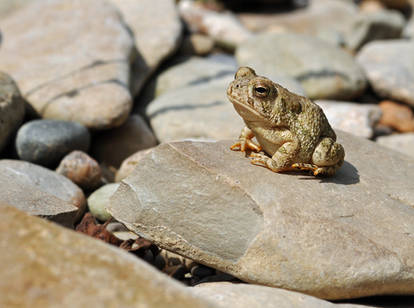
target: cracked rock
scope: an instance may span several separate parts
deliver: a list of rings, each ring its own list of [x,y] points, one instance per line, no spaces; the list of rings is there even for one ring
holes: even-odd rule
[[[220,270],[247,282],[288,289],[327,299],[342,299],[385,294],[414,294],[414,192],[412,188],[414,169],[414,161],[406,156],[379,146],[373,142],[338,131],[339,141],[346,150],[345,163],[333,178],[317,178],[303,174],[279,174],[251,164],[243,153],[230,151],[231,141],[208,142],[192,141],[173,142],[160,145],[142,159],[130,176],[123,180],[112,198],[108,211],[131,230],[162,248],[173,251],[197,262]]]

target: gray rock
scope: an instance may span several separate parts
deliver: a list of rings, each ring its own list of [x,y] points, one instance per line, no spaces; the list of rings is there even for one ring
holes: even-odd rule
[[[193,293],[201,297],[216,303],[219,306],[225,308],[229,307],[248,308],[252,307],[271,308],[277,307],[280,308],[341,308],[367,308],[367,306],[348,304],[336,304],[303,294],[277,288],[272,288],[263,286],[247,284],[234,284],[226,282],[216,282],[214,283],[204,283],[196,285],[193,289]]]
[[[158,143],[153,133],[143,118],[137,114],[133,114],[129,118],[121,127],[103,132],[94,137],[92,148],[93,155],[101,163],[118,168],[125,159],[134,153],[141,150],[153,147]]]
[[[414,18],[411,18],[407,23],[403,31],[403,37],[408,38],[414,39]]]
[[[350,29],[347,34],[347,47],[352,50],[358,50],[365,44],[371,41],[385,39],[392,39],[399,38],[401,35],[405,25],[405,21],[403,15],[396,11],[383,10],[375,13],[359,14],[358,18]]]
[[[35,120],[25,123],[19,130],[16,139],[16,147],[19,158],[26,161],[45,166],[56,166],[64,156],[74,150],[78,150],[87,152],[90,144],[90,133],[81,123],[53,120]]]
[[[372,42],[363,47],[357,56],[357,60],[364,69],[368,79],[373,89],[379,96],[393,99],[408,103],[414,106],[414,41],[406,40],[389,40],[387,41],[378,41]]]
[[[315,99],[335,99],[346,100],[360,95],[365,88],[366,84],[365,77],[362,70],[350,54],[334,46],[312,37],[296,34],[263,34],[255,36],[239,46],[236,52],[236,57],[240,66],[250,66],[262,75],[267,76],[277,73],[285,74],[299,81],[305,90],[308,97]]]
[[[138,93],[147,79],[155,70],[163,60],[170,56],[178,47],[180,43],[182,28],[180,19],[175,4],[174,0],[109,0],[118,7],[122,14],[125,21],[134,35],[135,43],[138,53],[134,61],[132,69],[132,91],[135,96]]]
[[[101,221],[105,221],[110,220],[111,216],[106,209],[109,205],[109,199],[119,186],[119,183],[110,183],[112,184],[107,184],[101,187],[95,191],[89,196],[87,201],[89,210],[93,216]]]
[[[25,102],[20,93],[20,92],[15,83],[7,74],[0,72],[0,153],[9,141],[11,135],[15,132],[21,123],[23,119],[25,111]]]
[[[237,114],[232,106],[228,101],[226,97],[226,89],[228,85],[233,79],[232,74],[228,76],[208,82],[171,91],[157,98],[148,105],[146,112],[155,134],[160,142],[189,138],[220,139],[225,139],[234,138],[238,136],[244,124],[242,120]]]
[[[155,80],[156,85],[155,88],[155,97],[159,96],[169,91],[188,86],[206,83],[212,80],[222,78],[229,75],[233,76],[237,69],[231,65],[225,64],[199,57],[192,57],[185,61],[176,65],[172,66],[159,74]]]
[[[217,306],[197,297],[181,284],[169,278],[141,260],[122,250],[78,233],[57,226],[37,218],[28,216],[13,208],[0,209],[0,250],[4,253],[0,254],[0,270],[2,277],[0,284],[0,307],[10,307],[11,303],[17,307],[133,307],[165,307],[176,308],[180,307],[212,308]]]
[[[0,160],[0,181],[2,189],[0,191],[0,202],[6,203],[26,212],[32,215],[36,215],[47,218],[58,223],[72,227],[74,222],[80,218],[84,211],[86,206],[86,201],[83,192],[74,184],[68,179],[63,176],[42,167],[26,162],[14,160]]]
[[[82,215],[86,207],[86,200],[82,190],[70,180],[63,176],[55,172],[40,166],[25,161],[2,159],[4,160],[0,160],[0,168],[6,169],[13,174],[18,177],[18,181],[34,187],[58,198],[75,206],[79,209],[78,218]]]
[[[0,20],[2,35],[0,54],[0,67],[14,77],[24,97],[42,117],[80,122],[86,126],[96,129],[110,128],[122,124],[127,118],[132,106],[132,101],[129,89],[130,67],[134,44],[133,39],[124,24],[116,8],[105,1],[99,0],[82,1],[78,0],[52,0],[48,1],[34,1],[6,17]]]
[[[372,138],[374,134],[374,125],[380,120],[382,113],[380,108],[378,105],[370,104],[361,104],[349,102],[332,101],[322,100],[317,100],[316,103],[321,106],[332,127],[364,138]]]
[[[386,147],[391,149],[405,154],[413,158],[414,158],[414,133],[405,133],[403,134],[395,134],[387,136],[384,136],[378,137],[376,141],[380,144]]]
[[[110,214],[131,230],[166,249],[174,251],[199,263],[218,269],[248,282],[293,290],[326,299],[340,299],[385,294],[414,294],[414,193],[413,189],[414,161],[406,156],[383,148],[373,142],[338,131],[339,141],[346,150],[345,164],[333,178],[318,179],[311,176],[273,173],[268,169],[252,165],[243,153],[230,151],[230,141],[210,142],[185,141],[160,145],[144,158],[129,177],[125,179],[111,199]]]

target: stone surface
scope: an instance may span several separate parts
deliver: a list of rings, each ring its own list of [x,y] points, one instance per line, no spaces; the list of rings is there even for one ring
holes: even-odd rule
[[[119,249],[102,242],[54,225],[38,218],[28,216],[12,208],[0,209],[0,248],[3,252],[0,258],[0,269],[2,276],[0,283],[0,306],[5,307],[131,307],[168,307],[172,308],[181,307],[207,308],[216,306],[191,294],[190,290],[162,274],[138,258]]]
[[[129,84],[130,62],[133,50],[133,40],[116,9],[105,1],[97,0],[84,1],[80,0],[51,0],[47,1],[35,1],[0,21],[0,27],[2,31],[2,45],[0,51],[0,67],[14,77],[23,95],[42,117],[75,121],[96,129],[108,128],[120,125],[126,120],[132,106]]]
[[[213,50],[215,43],[213,39],[209,36],[197,33],[193,33],[185,36],[181,45],[178,52],[181,55],[187,55],[194,56],[192,55],[200,56],[204,56],[208,54]]]
[[[382,112],[382,116],[379,123],[390,127],[398,131],[403,132],[414,132],[414,113],[412,109],[406,105],[391,101],[382,101],[379,105]]]
[[[343,1],[332,0],[328,1],[314,1],[309,1],[309,5],[302,9],[281,13],[266,12],[259,14],[252,12],[243,13],[239,14],[240,19],[247,27],[253,31],[281,33],[284,32],[293,32],[303,34],[311,35],[334,45],[346,45],[346,34],[355,22],[358,10],[355,4]]]
[[[226,97],[226,89],[228,85],[233,79],[232,74],[228,76],[197,85],[186,87],[169,92],[157,98],[148,105],[146,112],[157,139],[161,142],[186,138],[223,139],[233,138],[238,136],[244,124],[242,120],[234,110],[233,106],[229,103]]]
[[[158,75],[155,80],[155,96],[157,97],[169,91],[187,86],[203,84],[215,79],[219,79],[229,75],[234,76],[235,72],[238,69],[232,65],[211,60],[199,57],[191,57],[191,58],[170,67]]]
[[[403,34],[404,37],[414,39],[414,18],[412,17],[406,25],[404,29]]]
[[[270,308],[276,307],[281,308],[362,308],[367,306],[348,304],[334,304],[314,297],[299,293],[277,288],[272,288],[263,286],[246,284],[234,284],[226,282],[204,283],[196,285],[193,289],[193,293],[201,297],[216,303],[220,307],[226,308],[228,307],[249,308],[253,307]]]
[[[0,3],[0,17],[5,17],[17,10],[23,7],[27,4],[35,0],[2,0]]]
[[[338,48],[315,38],[297,34],[286,33],[284,34],[262,34],[254,37],[241,44],[236,51],[236,57],[240,66],[247,66],[251,67],[264,76],[270,76],[275,73],[282,73],[294,78],[301,83],[308,97],[315,99],[335,99],[346,100],[360,95],[365,88],[366,84],[365,77],[362,70],[350,55]]]
[[[110,220],[111,216],[106,209],[109,205],[109,199],[119,186],[119,183],[110,183],[112,184],[107,184],[101,187],[95,191],[89,196],[87,201],[89,210],[93,216],[101,221],[105,221]]]
[[[102,179],[102,173],[99,164],[92,158],[87,154],[81,151],[73,151],[64,157],[56,170],[56,172],[68,178],[83,189],[87,190],[91,190],[95,188],[101,184]]]
[[[121,164],[123,160],[137,151],[152,147],[156,145],[157,141],[153,133],[148,126],[143,118],[138,113],[130,116],[128,120],[121,127],[100,133],[100,134],[94,137],[92,148],[93,156],[101,163],[118,168]]]
[[[149,153],[153,149],[147,149],[145,150],[139,151],[133,154],[124,160],[116,174],[115,181],[118,182],[125,178],[134,170],[136,166],[143,157]]]
[[[404,28],[405,24],[404,16],[400,12],[394,11],[383,10],[378,12],[373,13],[359,14],[355,22],[347,33],[346,44],[349,49],[354,50],[358,50],[365,44],[371,41],[385,39],[394,39],[400,37]]]
[[[218,12],[206,9],[196,2],[189,0],[181,0],[178,5],[179,11],[181,16],[189,28],[191,32],[198,32],[206,34],[214,39],[218,45],[228,49],[233,49],[241,43],[251,36],[251,34],[238,20],[230,11]]]
[[[19,90],[17,86],[10,76],[4,73],[0,72],[0,127],[1,125],[0,134],[0,153],[9,140],[11,135],[15,132],[21,123],[23,119],[25,112],[25,102],[21,95]]]
[[[372,42],[364,46],[357,56],[357,60],[364,69],[368,79],[372,87],[377,94],[382,97],[389,98],[405,102],[414,106],[414,41],[406,40],[390,40],[386,41],[378,41]]]
[[[84,212],[86,205],[86,199],[81,189],[71,181],[65,177],[53,171],[31,163],[17,160],[10,160],[4,159],[0,161],[0,168],[5,175],[4,182],[8,178],[14,178],[14,180],[7,184],[7,189],[2,190],[2,201],[14,205],[19,205],[20,200],[27,200],[34,203],[29,207],[36,206],[44,207],[47,211],[46,205],[41,204],[42,200],[35,195],[31,196],[31,191],[40,191],[50,200],[52,196],[57,198],[76,207],[78,210],[76,214],[75,220],[79,218]],[[36,192],[37,196],[40,194]]]
[[[384,136],[378,137],[376,141],[380,144],[386,147],[405,154],[413,158],[414,158],[414,133],[406,133],[402,134],[395,134],[387,136]]]
[[[90,135],[88,129],[79,123],[56,120],[33,120],[23,125],[19,130],[15,142],[17,153],[20,159],[44,166],[56,166],[62,158],[73,150],[88,151],[90,144]]]
[[[378,106],[373,104],[361,104],[349,102],[345,102],[324,100],[317,100],[316,103],[321,106],[332,127],[364,138],[372,138],[374,134],[374,125],[380,120],[382,112]]]
[[[264,168],[252,165],[243,153],[228,150],[233,141],[209,142],[186,141],[160,145],[144,158],[130,176],[122,181],[117,191],[112,197],[109,212],[133,231],[156,243],[160,247],[174,251],[200,263],[223,271],[249,282],[293,290],[328,299],[340,299],[385,294],[414,294],[414,193],[412,189],[414,161],[406,156],[379,146],[371,141],[338,132],[339,140],[346,152],[345,163],[333,178],[319,179],[306,175],[278,174]]]
[[[162,61],[173,53],[179,45],[181,37],[182,28],[178,13],[173,0],[109,0],[118,7],[122,14],[125,21],[134,35],[135,43],[138,53],[133,69],[133,79],[132,90],[133,94],[137,94],[149,76],[152,74]]]

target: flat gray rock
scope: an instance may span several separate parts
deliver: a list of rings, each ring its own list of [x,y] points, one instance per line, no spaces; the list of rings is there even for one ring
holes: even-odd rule
[[[68,221],[68,226],[75,221],[83,214],[86,206],[86,200],[82,190],[71,181],[65,177],[53,171],[31,163],[17,160],[5,160],[0,160],[0,180],[2,189],[0,191],[0,201],[14,206],[32,215],[44,216],[52,220],[62,222],[59,220],[63,215]]]
[[[209,142],[186,141],[162,144],[142,159],[130,176],[125,179],[111,199],[110,214],[130,229],[164,248],[252,283],[284,288],[328,299],[341,299],[384,294],[414,294],[414,192],[412,188],[414,169],[414,159],[379,146],[373,142],[344,133],[338,133],[340,143],[344,146],[346,154],[344,165],[333,178],[319,179],[303,174],[278,174],[264,168],[252,165],[243,153],[230,151],[231,141]]]
[[[414,40],[389,40],[387,41],[376,41],[368,44],[357,54],[357,60],[363,68],[372,87],[377,94],[382,97],[390,98],[407,103],[414,106]]]
[[[226,95],[226,89],[228,85],[233,79],[233,75],[227,75],[227,76],[204,83],[183,88],[168,92],[152,101],[146,109],[146,113],[156,136],[160,142],[189,138],[210,139],[227,139],[239,136],[241,130],[244,126],[242,119],[238,116],[233,107],[228,101]]]
[[[364,138],[372,138],[374,134],[374,125],[380,120],[382,113],[380,107],[374,104],[361,104],[349,102],[322,100],[315,101],[323,110],[329,122],[332,127]]]
[[[250,66],[262,75],[269,76],[276,73],[281,74],[285,74],[299,81],[305,90],[307,96],[313,99],[334,99],[345,100],[354,98],[361,94],[365,88],[366,84],[366,80],[362,70],[354,60],[352,56],[339,48],[313,37],[291,33],[277,34],[272,34],[268,33],[255,36],[240,45],[236,52],[236,57],[240,66]]]
[[[0,20],[2,35],[0,54],[0,67],[15,79],[24,97],[42,117],[49,118],[76,121],[95,129],[110,128],[122,124],[127,118],[132,106],[132,101],[129,89],[130,65],[134,44],[133,39],[115,7],[102,0],[51,0],[47,1],[34,1],[9,16]]]
[[[147,79],[163,61],[173,53],[178,47],[181,41],[182,27],[181,23],[174,0],[109,0],[118,7],[125,21],[134,35],[135,45],[138,52],[134,60],[133,71],[132,91],[135,96],[138,93]]]
[[[0,133],[0,153],[8,142],[12,134],[17,130],[23,119],[25,112],[25,102],[21,95],[19,90],[16,84],[11,77],[4,73],[0,72],[0,126],[1,124]]]
[[[13,208],[4,208],[0,207],[0,248],[2,252],[0,256],[0,271],[2,275],[0,282],[0,307],[7,307],[13,306],[18,307],[46,308],[53,307],[115,307],[160,308],[165,307],[176,308],[189,307],[200,308],[217,307],[206,300],[198,298],[187,288],[161,273],[140,259],[124,251],[106,243],[66,229],[38,218],[29,216]]]
[[[402,134],[395,134],[387,136],[384,136],[378,137],[376,141],[380,144],[395,151],[397,151],[405,154],[413,158],[414,160],[414,133],[404,133]]]
[[[17,153],[20,159],[44,166],[55,167],[64,156],[75,150],[88,152],[90,144],[90,135],[88,129],[80,123],[74,122],[55,120],[47,120],[35,120],[25,123],[18,131],[15,142]]]

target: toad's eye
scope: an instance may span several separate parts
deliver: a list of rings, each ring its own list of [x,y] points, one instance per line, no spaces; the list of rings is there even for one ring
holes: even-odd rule
[[[254,87],[254,94],[258,97],[266,97],[269,93],[269,88],[266,86],[260,85],[258,85]]]

